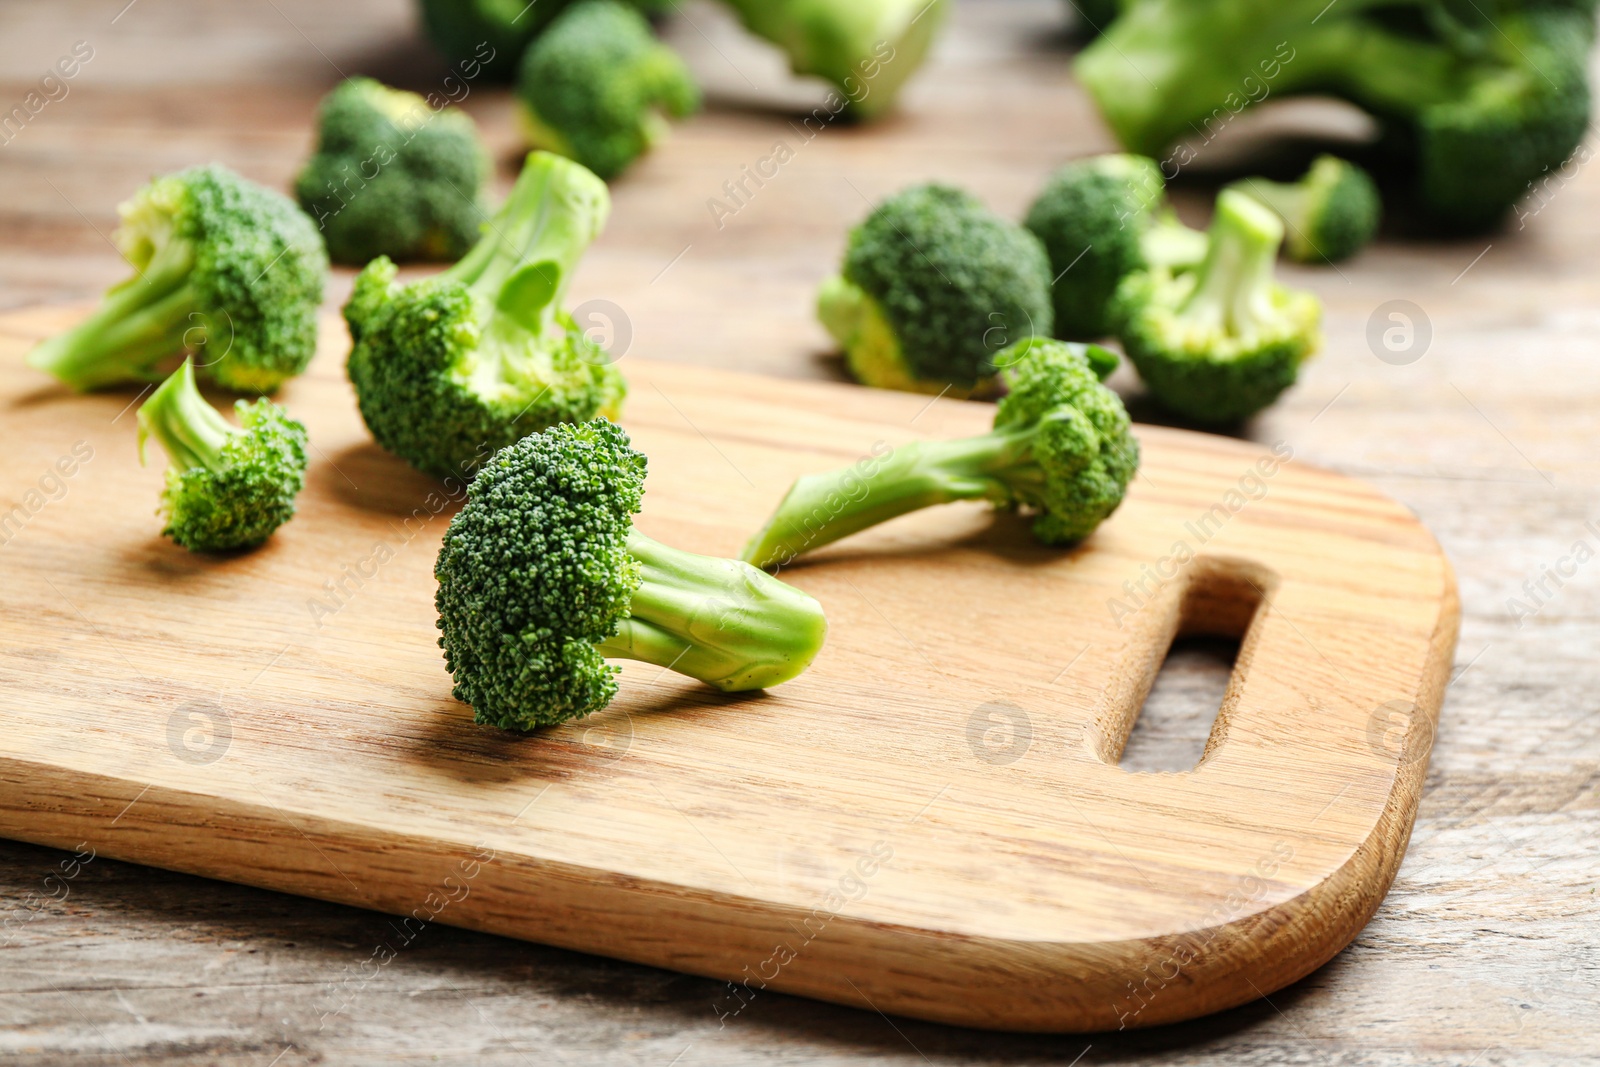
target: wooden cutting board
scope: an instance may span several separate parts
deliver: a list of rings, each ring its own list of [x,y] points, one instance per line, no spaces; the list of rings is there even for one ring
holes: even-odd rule
[[[365,969],[380,968],[431,920],[727,979],[713,1010],[730,1018],[771,990],[968,1026],[1069,1031],[1141,1026],[1196,1016],[1264,996],[1320,966],[1356,935],[1387,891],[1409,837],[1458,626],[1454,576],[1438,546],[1407,510],[1361,483],[1228,438],[1140,426],[1145,466],[1118,515],[1072,553],[1037,547],[1020,521],[975,505],[928,510],[831,547],[784,574],[826,605],[831,640],[807,676],[764,695],[729,696],[648,666],[625,665],[620,699],[592,719],[522,738],[478,727],[451,694],[434,630],[432,563],[456,496],[371,444],[342,375],[343,329],[330,319],[319,361],[279,397],[310,429],[315,455],[299,516],[259,552],[227,559],[192,556],[159,537],[160,464],[138,466],[132,391],[76,397],[20,362],[31,342],[73,320],[71,311],[44,309],[0,318],[0,834],[390,912],[392,934]],[[624,360],[631,388],[625,423],[652,462],[641,529],[684,549],[734,555],[797,474],[846,465],[913,438],[983,432],[993,411],[982,405]],[[1239,660],[1201,765],[1187,773],[1128,773],[1116,761],[1167,646],[1179,631],[1243,636]]]

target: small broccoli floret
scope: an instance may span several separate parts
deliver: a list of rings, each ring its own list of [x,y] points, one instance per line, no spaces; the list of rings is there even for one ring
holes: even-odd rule
[[[1195,266],[1204,255],[1204,236],[1180,223],[1165,201],[1163,177],[1157,162],[1144,156],[1110,154],[1070,163],[1055,172],[1029,210],[1024,225],[1040,239],[1050,259],[1055,335],[1069,339],[1091,339],[1112,333],[1111,301],[1121,280],[1132,272],[1157,265],[1178,269]]]
[[[498,452],[470,485],[467,502],[448,528],[436,565],[438,626],[457,698],[472,705],[478,723],[523,731],[580,717],[605,707],[617,694],[616,669],[605,660],[623,658],[651,663],[729,691],[760,690],[795,678],[807,668],[823,644],[827,624],[816,600],[744,563],[685,552],[654,541],[632,527],[644,491],[646,457],[631,448],[627,433],[605,419],[553,427]]]
[[[881,203],[850,235],[840,276],[826,280],[818,295],[818,318],[844,350],[850,370],[860,382],[882,388],[961,395],[990,386],[995,371],[994,353],[1029,336],[1049,336],[1053,324],[1047,257],[1034,235],[992,213],[968,193],[946,186],[930,184],[911,187]]]
[[[491,81],[510,81],[516,76],[518,61],[531,41],[540,35],[555,17],[572,4],[571,0],[418,0],[423,26],[428,38],[456,68],[462,78],[469,81],[481,77]],[[671,0],[631,0],[634,7],[651,14],[665,10]]]
[[[636,9],[616,0],[581,0],[554,20],[546,33],[533,43],[523,57],[517,91],[524,128],[531,144],[575,159],[605,179],[614,177],[668,134],[667,117],[683,118],[700,109],[700,92],[687,67],[672,49],[655,39],[647,21]]]
[[[1218,197],[1205,260],[1195,271],[1179,275],[1160,269],[1129,275],[1117,294],[1123,347],[1154,399],[1176,413],[1204,424],[1228,424],[1244,419],[1272,403],[1296,379],[1300,366],[1319,346],[1320,302],[1312,294],[1288,289],[1276,281],[1273,270],[1284,227],[1274,213],[1244,193],[1225,189]]]
[[[482,191],[489,172],[489,159],[471,117],[452,108],[436,111],[418,94],[391,89],[369,78],[352,78],[334,89],[321,103],[317,149],[296,180],[296,195],[302,207],[318,222],[334,262],[361,266],[382,254],[397,260],[454,260],[477,241],[481,224],[488,214]]]
[[[784,50],[795,73],[819,76],[836,86],[853,116],[867,121],[891,109],[902,87],[925,59],[946,14],[947,0],[725,0],[749,30]]]
[[[316,351],[316,318],[327,270],[326,252],[314,225],[292,202],[215,164],[155,179],[119,208],[122,222],[115,235],[118,247],[137,273],[109,290],[98,310],[76,326],[39,344],[29,355],[29,364],[51,373],[76,390],[90,390],[123,383],[161,380],[160,365],[181,354],[194,355],[203,373],[223,387],[241,392],[267,393],[303,371]]]
[[[1470,0],[1417,0],[1329,5],[1323,0],[1280,0],[1269,5],[1225,0],[1126,0],[1120,17],[1079,58],[1076,71],[1124,147],[1156,155],[1181,138],[1211,134],[1251,102],[1297,94],[1335,95],[1372,114],[1384,131],[1384,143],[1407,176],[1419,216],[1444,231],[1479,229],[1499,221],[1541,175],[1565,161],[1586,132],[1589,106],[1585,59],[1593,37],[1593,0]]]
[[[359,275],[344,311],[354,342],[347,366],[365,423],[382,446],[438,477],[467,476],[494,451],[557,422],[586,420],[619,409],[626,385],[601,348],[581,330],[562,306],[569,277],[606,220],[610,202],[604,183],[575,162],[547,153],[531,152],[510,197],[486,227],[482,240],[458,263],[435,276],[407,285],[397,285],[395,264],[380,256]]]
[[[236,402],[240,428],[232,427],[198,392],[192,362],[186,360],[142,405],[138,412],[140,458],[143,463],[147,438],[154,437],[170,457],[159,511],[167,521],[162,533],[189,550],[206,552],[252,547],[262,543],[295,514],[295,499],[303,486],[308,461],[306,428],[271,401]]]
[[[1362,168],[1332,155],[1321,155],[1299,181],[1287,184],[1254,177],[1232,185],[1255,198],[1276,212],[1286,225],[1285,250],[1292,260],[1308,263],[1341,261],[1356,253],[1372,239],[1380,221],[1381,205],[1375,184]]]
[[[1034,536],[1050,545],[1081,541],[1117,509],[1139,464],[1139,449],[1120,399],[1100,382],[1084,346],[1031,338],[1001,354],[1009,394],[999,403],[992,432],[960,440],[911,442],[885,457],[829,473],[798,478],[765,525],[745,546],[741,558],[762,568],[784,565],[803,553],[915,510],[956,501],[987,500],[997,506],[1032,511]]]

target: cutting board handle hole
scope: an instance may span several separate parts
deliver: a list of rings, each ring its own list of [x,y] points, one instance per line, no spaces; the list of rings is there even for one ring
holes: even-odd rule
[[[1244,560],[1202,556],[1151,601],[1129,645],[1125,665],[1108,688],[1105,703],[1091,730],[1097,757],[1131,772],[1192,772],[1224,741],[1230,709],[1236,705],[1248,672],[1252,639],[1264,601],[1277,580],[1269,570]]]

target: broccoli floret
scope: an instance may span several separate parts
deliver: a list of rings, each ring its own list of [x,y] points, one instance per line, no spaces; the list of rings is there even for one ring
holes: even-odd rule
[[[779,47],[787,56],[793,73],[821,77],[836,87],[854,118],[871,120],[891,109],[902,87],[925,59],[949,6],[947,0],[726,0],[748,30]]]
[[[160,366],[181,353],[195,356],[203,373],[223,387],[239,392],[268,393],[304,370],[317,349],[317,314],[327,270],[326,251],[314,225],[290,200],[244,179],[216,164],[157,178],[118,208],[123,221],[116,233],[116,245],[137,273],[109,289],[99,308],[80,324],[39,344],[27,360],[79,391],[125,383],[161,380]]]
[[[436,566],[440,643],[455,681],[454,696],[472,706],[478,723],[523,731],[589,714],[606,706],[617,694],[616,670],[607,658],[645,661],[733,692],[780,685],[804,672],[823,645],[827,624],[816,600],[742,562],[690,553],[658,543],[632,527],[644,490],[647,457],[631,448],[627,433],[607,420],[555,426],[498,452],[480,471],[444,539]]]
[[[1050,335],[1053,324],[1047,256],[1039,241],[1026,230],[995,215],[969,194],[948,186],[930,184],[911,187],[883,202],[850,235],[840,275],[825,281],[818,296],[818,319],[845,351],[850,371],[863,383],[877,387],[960,396],[990,387],[995,370],[994,353],[1026,337]]]
[[[167,522],[162,533],[190,551],[219,551],[257,546],[295,514],[295,499],[303,486],[308,461],[306,428],[268,400],[235,403],[240,428],[232,427],[198,392],[192,361],[186,360],[138,409],[140,459],[144,462],[146,440],[154,436],[170,458],[159,510]]]
[[[468,81],[481,77],[491,81],[511,81],[516,75],[518,61],[526,48],[572,0],[418,0],[423,27],[430,40]],[[672,0],[632,0],[634,6],[649,14],[665,10]]]
[[[1253,101],[1305,92],[1340,97],[1371,113],[1385,130],[1387,145],[1408,173],[1411,193],[1423,218],[1442,230],[1471,230],[1496,223],[1545,171],[1563,163],[1586,131],[1589,107],[1585,57],[1593,37],[1593,0],[1523,3],[1516,0],[1413,0],[1328,6],[1324,0],[1280,0],[1270,5],[1231,0],[1130,0],[1110,30],[1081,54],[1076,71],[1124,146],[1153,155],[1180,139],[1222,124]]]
[[[604,178],[612,178],[668,134],[666,117],[683,118],[700,108],[700,92],[687,67],[672,49],[655,39],[647,21],[636,9],[616,0],[584,0],[560,14],[524,54],[518,81],[518,97],[525,130],[531,144],[573,158]]]
[[[799,555],[898,516],[930,506],[963,500],[988,500],[998,507],[1025,508],[1034,514],[1032,529],[1038,540],[1055,546],[1083,540],[1119,506],[1139,463],[1139,448],[1120,398],[1101,384],[1084,346],[1031,338],[1001,354],[1009,394],[999,403],[992,432],[960,440],[911,442],[878,459],[833,472],[802,477],[794,483],[766,524],[745,546],[741,558],[761,567],[783,566]]]
[[[1182,224],[1165,201],[1163,177],[1155,161],[1144,156],[1111,154],[1070,163],[1055,172],[1027,213],[1024,225],[1040,239],[1050,259],[1055,335],[1067,339],[1089,339],[1112,333],[1111,301],[1119,284],[1130,273],[1156,265],[1179,269],[1195,266],[1204,255],[1204,236]]]
[[[1237,422],[1267,406],[1295,381],[1300,366],[1319,346],[1320,301],[1310,293],[1291,290],[1276,281],[1273,270],[1284,227],[1273,211],[1241,192],[1225,189],[1218,197],[1204,261],[1195,271],[1179,275],[1160,269],[1129,275],[1116,295],[1123,347],[1153,397],[1167,408],[1198,423],[1225,424]]]
[[[347,366],[363,418],[379,444],[439,478],[466,477],[494,451],[557,422],[580,421],[617,412],[627,388],[601,348],[581,330],[561,305],[570,277],[586,248],[602,229],[610,207],[605,183],[575,162],[545,152],[531,152],[509,198],[487,225],[482,240],[458,263],[435,276],[407,285],[396,285],[396,266],[384,256],[372,262],[358,277],[344,312],[354,343]]]
[[[1321,155],[1298,182],[1286,183],[1251,177],[1231,186],[1252,196],[1276,212],[1286,225],[1285,249],[1290,258],[1302,263],[1339,262],[1352,256],[1369,242],[1378,228],[1382,207],[1376,186],[1364,169],[1332,155]]]
[[[436,111],[418,94],[391,89],[370,78],[352,78],[331,91],[320,105],[317,149],[297,178],[295,189],[300,205],[318,222],[334,262],[360,266],[382,254],[397,260],[455,260],[477,241],[481,223],[488,213],[482,191],[491,165],[472,118],[452,108]]]

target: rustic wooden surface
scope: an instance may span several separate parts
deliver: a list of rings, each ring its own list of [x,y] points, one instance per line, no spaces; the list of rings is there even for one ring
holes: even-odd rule
[[[1595,548],[1595,406],[1600,399],[1591,262],[1600,227],[1600,180],[1583,168],[1544,187],[1537,215],[1475,242],[1379,245],[1339,271],[1291,271],[1327,302],[1328,349],[1285,400],[1249,429],[1255,440],[1289,440],[1300,457],[1367,478],[1414,509],[1445,546],[1461,581],[1464,629],[1411,849],[1390,896],[1350,950],[1272,1000],[1159,1031],[1078,1039],[992,1036],[772,995],[720,1028],[711,1007],[718,983],[434,926],[373,978],[358,970],[389,929],[383,916],[101,860],[73,868],[70,853],[0,845],[0,885],[11,910],[0,970],[0,1054],[17,1063],[523,1062],[701,1064],[896,1062],[1431,1065],[1595,1063],[1600,794]],[[790,130],[785,116],[743,106],[773,70],[697,6],[671,28],[716,92],[713,108],[619,185],[613,226],[578,280],[584,296],[612,299],[627,309],[637,353],[807,377],[835,373],[806,311],[811,287],[870,198],[924,176],[960,181],[1015,212],[1053,163],[1110,146],[1067,74],[1058,5],[1043,0],[961,7],[931,74],[914,84],[904,115],[873,131],[830,129],[813,141],[719,231],[704,202]],[[309,141],[308,112],[343,68],[427,89],[444,75],[412,38],[404,3],[46,3],[0,8],[0,86],[10,107],[78,39],[97,49],[66,99],[50,104],[0,156],[0,302],[12,307],[89,298],[123,272],[106,243],[115,204],[146,174],[212,158],[281,186]],[[1157,683],[1166,725],[1140,721],[1131,746],[1173,751],[1204,737],[1216,699],[1216,658],[1202,651]],[[1431,321],[1431,341],[1400,366],[1378,359],[1367,330],[1381,304],[1408,299]],[[513,150],[504,95],[485,90],[466,101],[504,155]],[[14,905],[34,893],[43,903],[23,921]],[[1555,566],[1572,573],[1525,591]]]

